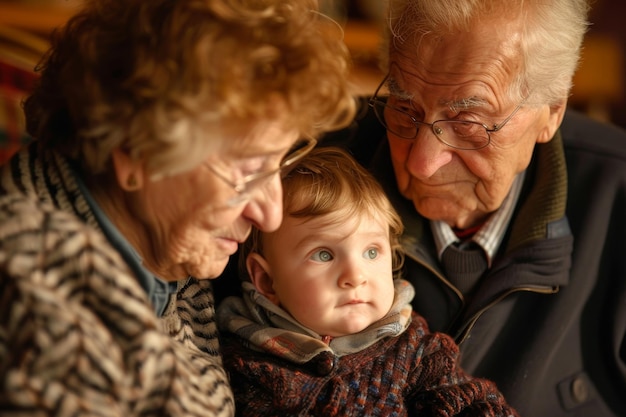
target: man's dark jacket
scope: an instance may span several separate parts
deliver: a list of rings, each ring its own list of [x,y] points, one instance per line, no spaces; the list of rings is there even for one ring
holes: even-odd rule
[[[559,131],[549,143],[537,145],[526,176],[522,193],[500,249],[471,299],[464,298],[446,279],[436,258],[429,222],[417,214],[411,202],[400,196],[396,187],[384,129],[362,100],[363,114],[346,130],[327,136],[322,145],[346,145],[358,160],[372,171],[383,185],[405,222],[404,246],[407,250],[405,278],[411,281],[417,290],[413,308],[427,319],[433,331],[443,331],[452,335],[461,346],[463,367],[469,374],[494,380],[507,399],[523,416],[538,417],[582,416],[587,417],[626,416],[626,132],[610,125],[599,123],[569,109]]]

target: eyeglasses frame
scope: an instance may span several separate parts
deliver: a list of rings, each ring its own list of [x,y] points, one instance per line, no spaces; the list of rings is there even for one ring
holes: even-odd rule
[[[387,123],[384,119],[384,115],[379,115],[375,107],[376,104],[381,105],[385,108],[389,107],[394,110],[407,115],[415,125],[417,129],[415,133],[412,137],[405,137],[398,135],[394,132],[393,133],[402,138],[411,140],[415,138],[419,132],[419,125],[425,125],[430,127],[432,132],[439,141],[445,145],[457,150],[479,150],[488,146],[491,141],[491,133],[500,131],[514,116],[521,108],[526,101],[528,96],[521,101],[511,114],[498,124],[494,124],[492,128],[480,122],[465,120],[455,120],[443,119],[437,120],[431,123],[419,121],[413,116],[405,111],[390,105],[386,102],[378,98],[379,92],[390,76],[388,72],[375,91],[373,95],[368,101],[368,105],[373,109],[376,116],[383,125],[387,128]],[[452,145],[444,141],[440,136],[441,132],[437,132],[435,125],[442,122],[459,122],[476,124],[483,127],[487,134],[487,141],[483,146],[472,148],[465,148]]]
[[[231,180],[212,165],[205,163],[205,165],[208,169],[236,192],[237,196],[234,197],[226,203],[230,206],[238,204],[247,198],[248,195],[252,192],[253,188],[249,188],[249,184],[264,178],[269,178],[278,173],[286,171],[285,169],[296,163],[309,153],[317,145],[317,140],[311,137],[304,137],[293,145],[304,142],[304,146],[300,147],[293,151],[287,154],[280,164],[278,168],[268,171],[251,174],[243,177],[236,181]]]

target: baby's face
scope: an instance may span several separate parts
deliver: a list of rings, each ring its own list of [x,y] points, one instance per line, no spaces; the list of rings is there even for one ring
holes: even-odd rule
[[[368,216],[340,216],[331,214],[303,219],[286,216],[278,231],[270,235],[264,242],[265,253],[278,303],[302,324],[320,335],[336,337],[361,331],[387,314],[394,300],[394,287],[392,265],[392,253],[389,240],[389,225],[381,219]]]

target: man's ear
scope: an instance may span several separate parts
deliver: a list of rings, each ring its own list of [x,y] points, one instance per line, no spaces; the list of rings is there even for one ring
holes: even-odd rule
[[[563,99],[555,105],[550,105],[549,108],[548,120],[544,129],[540,133],[537,143],[545,143],[550,141],[554,136],[557,130],[561,124],[563,119],[566,108],[567,103],[567,99]]]
[[[266,260],[259,254],[255,252],[251,252],[246,259],[246,265],[249,277],[256,289],[260,293],[270,300],[274,304],[279,305],[279,301],[278,296],[275,292],[273,286],[273,280],[271,276],[270,266]]]
[[[129,154],[120,148],[117,148],[112,151],[112,159],[117,181],[120,187],[121,188],[126,191],[135,191],[142,188],[144,184],[144,172],[141,164],[131,158]]]

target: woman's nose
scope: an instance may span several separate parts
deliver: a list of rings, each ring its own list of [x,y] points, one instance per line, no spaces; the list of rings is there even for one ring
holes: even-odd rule
[[[283,215],[282,188],[280,175],[274,175],[268,182],[258,189],[253,191],[249,201],[247,202],[242,215],[257,228],[264,232],[271,232],[277,230],[281,223]]]

